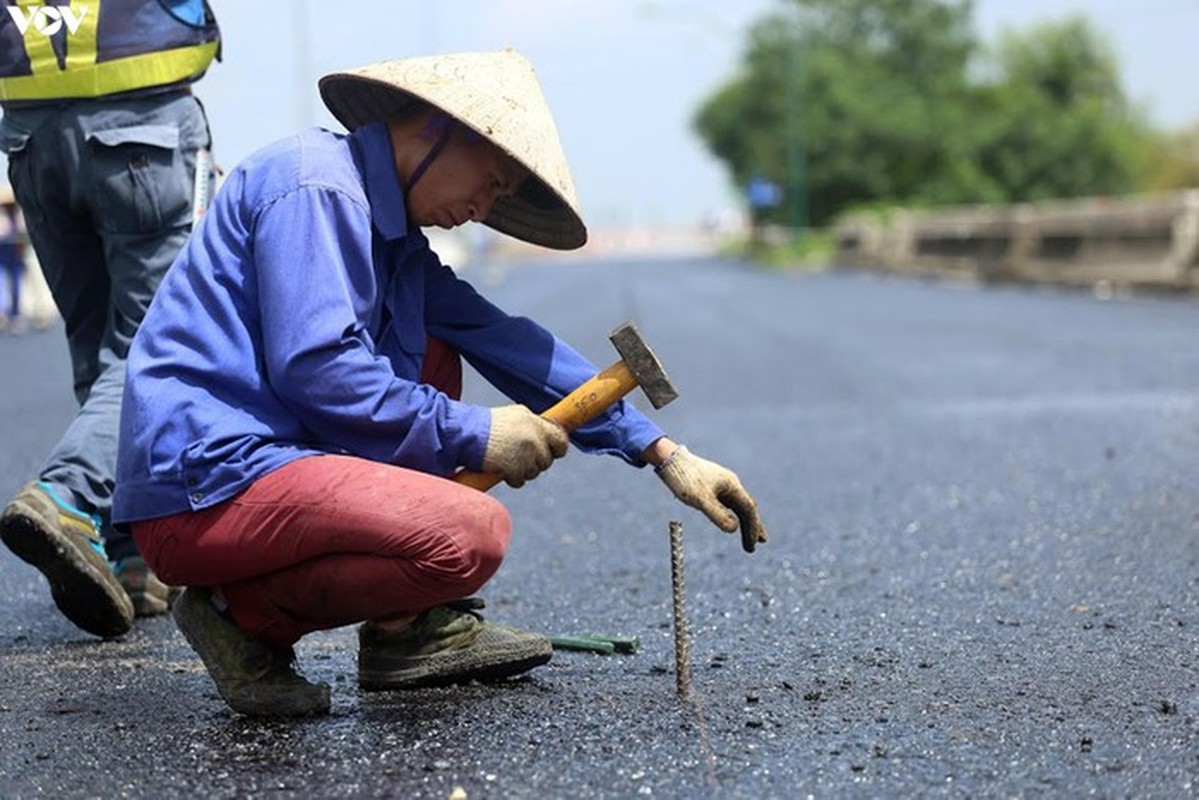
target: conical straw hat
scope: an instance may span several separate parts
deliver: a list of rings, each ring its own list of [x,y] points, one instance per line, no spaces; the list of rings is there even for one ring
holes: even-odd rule
[[[322,77],[319,83],[321,97],[334,116],[351,131],[364,124],[388,118],[416,98],[437,107],[496,144],[532,173],[516,196],[497,199],[484,223],[513,237],[550,248],[567,250],[583,246],[588,233],[579,213],[573,180],[551,115],[530,63],[516,51],[510,49],[498,52],[454,54],[386,61]]]

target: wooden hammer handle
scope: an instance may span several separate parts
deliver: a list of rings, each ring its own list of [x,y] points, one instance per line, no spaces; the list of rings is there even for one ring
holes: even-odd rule
[[[569,433],[594,419],[634,389],[639,384],[625,362],[620,360],[582,384],[553,406],[541,414],[542,418],[560,425]],[[482,491],[488,490],[503,480],[499,473],[462,470],[452,476],[452,480]]]

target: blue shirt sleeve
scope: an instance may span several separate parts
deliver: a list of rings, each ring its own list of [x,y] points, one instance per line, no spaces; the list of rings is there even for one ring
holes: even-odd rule
[[[331,449],[437,474],[448,474],[458,467],[480,468],[490,422],[488,409],[456,401],[428,386],[398,377],[387,357],[378,353],[367,325],[380,292],[372,259],[370,210],[343,192],[320,186],[301,186],[267,203],[257,215],[254,242],[266,382],[282,403],[321,442]]]
[[[539,413],[550,407],[598,372],[596,367],[569,345],[530,319],[508,315],[476,292],[474,288],[432,257],[426,263],[426,325],[430,333],[454,346],[481,375],[505,395]],[[659,427],[624,399],[596,419],[573,433],[570,439],[584,451],[615,455],[634,465],[644,466],[643,451],[664,434]]]

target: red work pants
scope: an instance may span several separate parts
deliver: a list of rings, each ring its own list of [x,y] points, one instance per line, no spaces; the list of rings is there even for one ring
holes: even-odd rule
[[[497,570],[507,550],[512,520],[498,500],[444,478],[349,456],[325,455],[299,459],[263,477],[233,499],[208,509],[139,522],[131,526],[140,551],[157,574],[169,584],[212,587],[220,591],[238,625],[255,637],[278,644],[292,644],[308,632],[413,613],[475,593]],[[421,379],[459,397],[461,389],[461,365],[456,353],[431,340]]]

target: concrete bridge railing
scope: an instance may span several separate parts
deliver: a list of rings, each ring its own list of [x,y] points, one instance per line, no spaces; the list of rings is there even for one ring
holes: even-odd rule
[[[899,210],[884,219],[862,215],[845,218],[835,229],[838,244],[837,263],[911,274],[953,274],[989,282],[1027,282],[1067,285],[1104,284],[1182,290],[1199,290],[1199,188],[1168,194],[1112,199],[1102,198],[1002,206],[957,207],[931,210]]]

